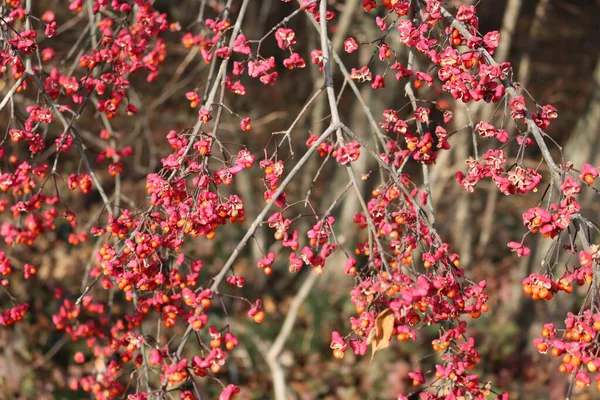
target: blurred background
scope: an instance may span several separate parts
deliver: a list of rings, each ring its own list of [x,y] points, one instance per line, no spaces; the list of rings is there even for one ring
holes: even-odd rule
[[[240,399],[271,399],[274,368],[284,372],[293,399],[390,399],[413,390],[407,375],[421,361],[425,372],[434,360],[426,359],[437,331],[424,332],[416,342],[393,343],[389,350],[378,352],[373,361],[348,354],[343,360],[333,360],[329,346],[332,331],[349,332],[349,318],[355,311],[348,295],[354,281],[343,274],[344,256],[327,263],[324,275],[305,284],[311,271],[289,274],[286,255],[277,261],[269,278],[254,266],[262,254],[254,242],[236,263],[235,272],[248,280],[247,286],[231,294],[263,301],[267,317],[262,325],[248,324],[246,303],[232,300],[226,304],[234,331],[240,336],[240,345],[221,374],[223,381],[243,387]],[[464,160],[473,153],[470,135],[465,132],[451,136],[452,151],[443,153],[431,171],[432,194],[439,232],[461,256],[462,265],[475,280],[487,279],[490,311],[469,325],[484,360],[480,365],[482,379],[490,379],[499,390],[509,390],[512,399],[563,399],[570,380],[558,373],[556,360],[538,354],[532,343],[546,321],[561,324],[560,316],[578,308],[582,293],[569,296],[560,293],[558,300],[548,303],[533,302],[521,294],[521,280],[539,269],[549,243],[530,241],[532,256],[520,259],[510,252],[505,243],[523,236],[522,212],[538,203],[540,197],[499,195],[492,182],[483,182],[469,195],[454,181],[454,173],[465,169]],[[516,79],[540,104],[553,104],[560,115],[547,132],[562,148],[565,158],[577,165],[600,162],[600,0],[451,0],[445,2],[448,7],[477,3],[481,32],[502,31],[501,47],[495,52],[498,61],[511,61]],[[73,354],[86,349],[85,343],[72,343],[55,330],[51,318],[60,304],[52,299],[58,286],[75,299],[79,295],[82,276],[93,254],[93,241],[74,246],[67,241],[72,228],[66,221],[30,249],[0,247],[16,262],[38,265],[38,276],[30,281],[11,280],[12,293],[32,305],[27,321],[0,330],[0,398],[86,398],[85,392],[69,392],[66,377],[83,373],[87,366],[74,363]],[[184,93],[196,89],[202,94],[209,69],[196,49],[182,46],[180,33],[167,33],[168,55],[157,81],[148,85],[143,76],[132,77],[133,101],[141,112],[131,119],[120,115],[113,120],[119,147],[130,145],[135,149],[122,175],[123,202],[134,208],[145,202],[145,175],[160,168],[160,159],[170,151],[165,136],[171,129],[182,130],[193,126],[198,111],[190,108]],[[299,14],[286,25],[297,33],[296,50],[308,61],[305,70],[280,71],[279,83],[265,88],[255,80],[246,80],[247,96],[227,96],[225,103],[242,116],[252,116],[253,132],[240,135],[238,119],[226,115],[220,130],[224,142],[242,142],[260,159],[274,132],[285,131],[306,102],[322,84],[322,75],[310,61],[310,51],[319,48],[317,36],[305,14]],[[341,53],[344,38],[351,36],[364,43],[380,37],[372,15],[363,11],[360,0],[329,1],[338,13],[336,31],[332,34],[333,46]],[[34,2],[34,16],[52,8],[60,25],[72,24],[52,41],[63,73],[79,62],[76,51],[68,54],[88,20],[70,15],[64,0]],[[244,233],[238,225],[226,226],[213,242],[203,239],[186,244],[189,256],[204,260],[203,278],[210,279],[222,265]],[[278,0],[252,1],[242,29],[249,39],[258,39],[298,7]],[[231,189],[246,201],[246,224],[250,223],[264,205],[262,171],[256,166],[246,174],[255,174],[255,179],[238,179]],[[386,88],[374,92],[367,84],[361,93],[379,119],[386,108],[398,109],[407,103],[402,84],[389,79]],[[337,197],[346,181],[338,178],[334,168],[324,168],[312,187],[311,204],[321,211]],[[320,133],[328,122],[326,103],[318,102],[291,134],[296,155],[301,154],[310,133]],[[199,0],[155,0],[155,7],[182,25],[182,32],[195,31]],[[264,359],[303,284],[307,295],[298,309],[297,318],[275,367]],[[61,196],[83,224],[95,225],[103,204],[95,191],[84,198],[64,191]],[[476,121],[488,119],[501,126],[504,109],[456,104],[448,96],[456,130],[468,124],[469,113]],[[334,214],[340,222],[338,235],[351,252],[360,232],[351,220],[359,205],[348,195]],[[340,101],[343,122],[366,138],[370,130],[351,91],[345,90]],[[104,144],[96,138],[102,128],[91,106],[77,122],[92,156],[102,151]],[[288,190],[288,202],[304,199],[322,160],[315,157]],[[375,48],[363,45],[358,52],[342,56],[348,68],[367,65]],[[112,296],[115,315],[128,306],[121,295],[96,288],[91,292],[97,300],[107,301]],[[267,226],[256,234],[260,248],[278,250]],[[15,95],[18,114],[35,101],[35,91]],[[271,36],[261,45],[261,56],[280,55]],[[406,57],[394,30],[387,40],[402,62]],[[79,159],[74,155],[60,166],[65,177],[78,168]],[[590,197],[582,199],[582,207],[595,216],[600,203]],[[375,164],[362,155],[355,168],[368,172]],[[208,0],[206,16],[215,15],[222,1]],[[524,163],[536,168],[540,155],[530,150]],[[109,186],[112,182],[105,167],[99,167],[100,180]],[[214,398],[218,384],[204,387],[206,398]],[[591,390],[573,396],[580,400],[596,398]],[[343,76],[334,68],[336,90],[342,86]],[[7,126],[6,112],[0,113],[0,127]],[[7,154],[19,156],[18,149],[7,147]],[[4,308],[9,300],[0,293],[0,306]],[[368,194],[373,188],[368,181],[362,189]],[[429,99],[437,98],[435,91],[425,92]],[[418,59],[416,64],[426,69],[425,61]],[[73,75],[82,76],[78,66]],[[11,218],[6,211],[0,219]],[[376,62],[373,70],[384,67]]]

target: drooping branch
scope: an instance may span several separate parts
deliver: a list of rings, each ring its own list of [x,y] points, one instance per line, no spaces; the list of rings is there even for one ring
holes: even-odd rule
[[[532,135],[543,158],[550,170],[551,176],[551,191],[559,191],[566,177],[566,173],[555,161],[545,140],[546,135],[534,120],[530,111],[526,107],[524,110],[524,117],[527,128],[527,133]],[[460,34],[467,40],[473,36],[466,25],[455,18],[449,11],[442,7],[440,12]],[[576,227],[577,236],[579,237],[583,247],[586,252],[590,250],[589,242],[583,230],[577,227],[587,224],[582,222],[581,217],[573,214],[572,219]],[[520,96],[516,88],[514,83],[504,76],[500,81],[511,99]],[[600,267],[594,262],[592,267],[593,277],[594,295],[598,292],[596,288],[600,288]],[[488,64],[494,66],[499,66],[499,64],[485,48],[481,47],[477,49],[483,56]]]
[[[243,249],[254,234],[256,230],[262,223],[275,202],[304,165],[320,145],[336,130],[342,127],[340,124],[332,124],[327,128],[299,160],[279,186],[273,195],[271,199],[265,206],[250,226],[243,237],[232,252],[225,264],[214,279],[210,289],[214,292],[219,286],[231,268]],[[189,325],[175,353],[179,359],[193,330]],[[195,314],[199,315],[202,310],[200,307]]]
[[[543,157],[551,172],[552,182],[556,190],[561,186],[562,180],[563,170],[556,164],[544,139],[546,135],[535,122],[530,111],[526,109],[524,111],[524,118],[527,126],[527,130],[534,138]],[[443,7],[441,13],[459,33],[468,41],[473,36],[465,24],[459,21],[448,11]],[[514,84],[508,78],[503,78],[501,81],[511,99],[520,96]],[[488,51],[481,46],[478,50],[484,57],[487,63],[492,66],[498,66],[500,65]]]

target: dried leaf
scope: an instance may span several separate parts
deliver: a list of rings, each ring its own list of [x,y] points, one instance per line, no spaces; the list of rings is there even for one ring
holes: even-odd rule
[[[371,362],[376,352],[389,346],[393,333],[395,322],[395,316],[392,310],[388,308],[382,311],[375,319],[375,325],[371,330],[367,338],[367,344],[372,344],[372,353]]]
[[[2,79],[0,79],[0,91],[2,91],[6,86],[6,81]]]
[[[377,330],[375,326],[374,326],[369,333],[369,334],[366,341],[367,345],[371,344],[376,335]]]

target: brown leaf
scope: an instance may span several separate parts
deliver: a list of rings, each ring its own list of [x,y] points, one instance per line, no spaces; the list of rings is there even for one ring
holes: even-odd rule
[[[389,346],[393,333],[395,321],[395,316],[392,310],[388,308],[382,311],[375,319],[375,325],[371,330],[367,338],[367,344],[372,344],[372,353],[371,362],[376,352]]]

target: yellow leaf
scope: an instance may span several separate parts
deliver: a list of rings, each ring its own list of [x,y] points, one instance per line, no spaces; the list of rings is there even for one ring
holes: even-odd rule
[[[0,80],[0,91],[2,91],[6,86],[6,81],[1,79]]]
[[[372,344],[372,353],[371,362],[376,352],[389,346],[393,333],[395,322],[395,316],[392,310],[388,308],[382,311],[375,319],[375,325],[371,330],[367,338],[367,344]]]

